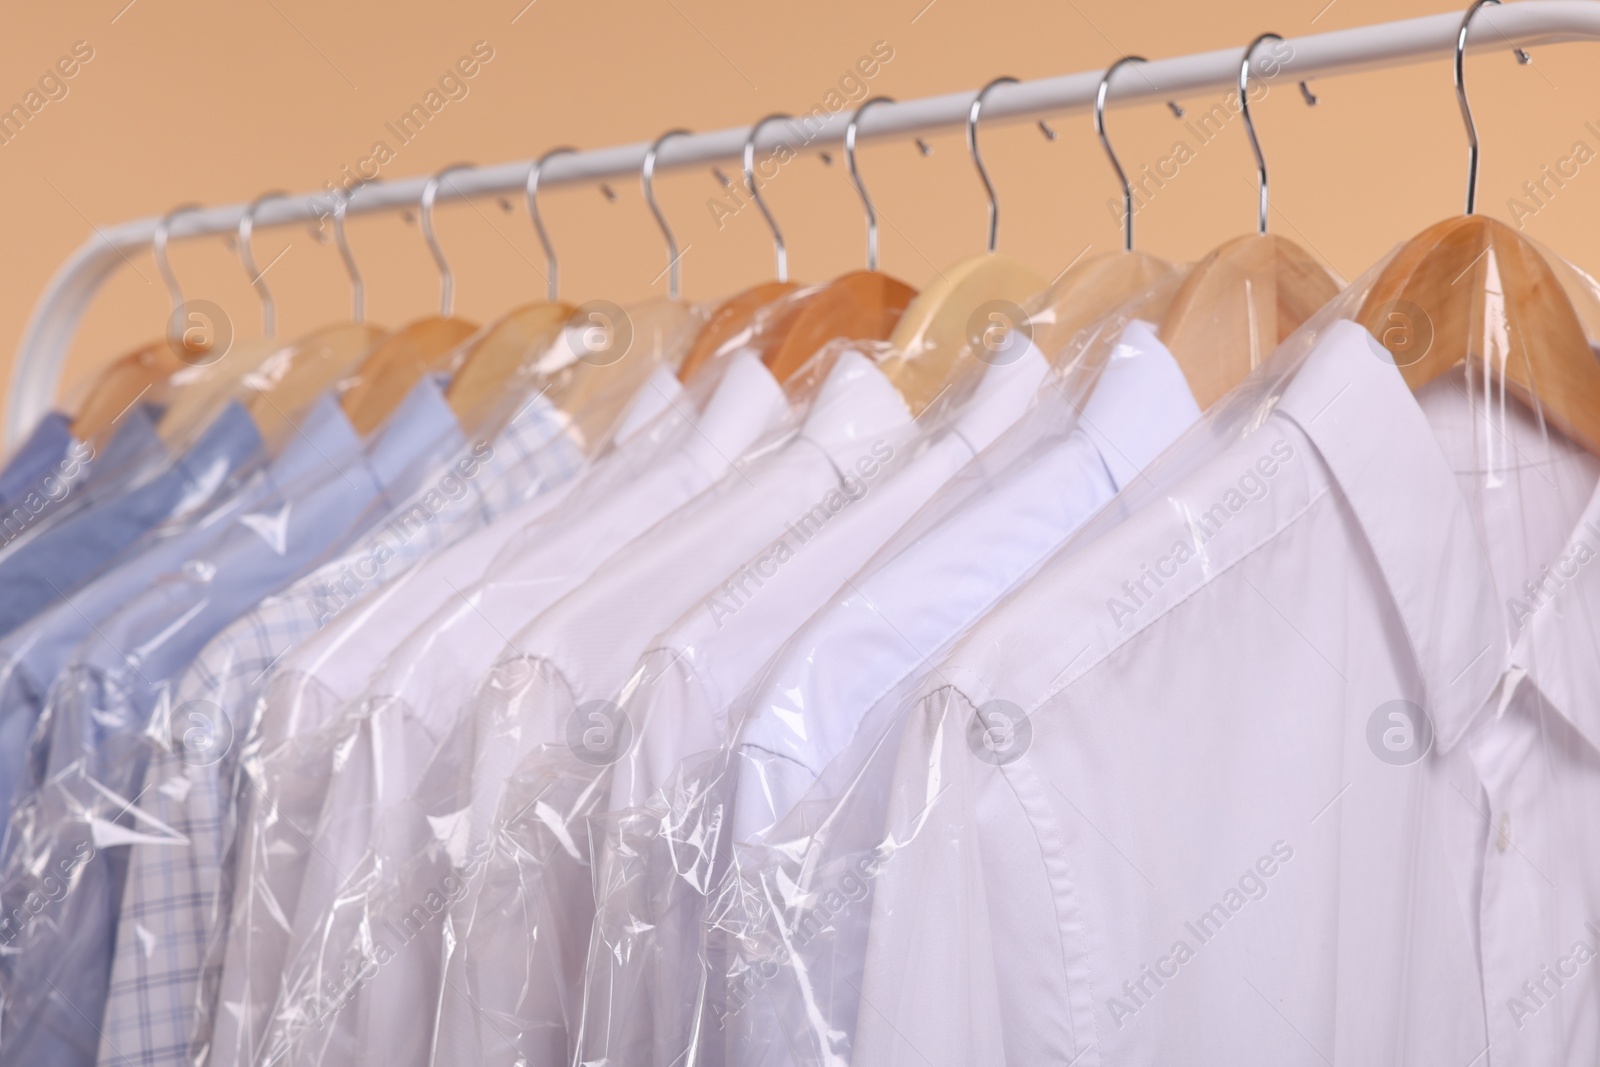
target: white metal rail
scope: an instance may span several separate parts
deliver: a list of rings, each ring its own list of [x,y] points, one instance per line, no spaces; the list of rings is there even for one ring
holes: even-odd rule
[[[6,445],[13,448],[50,408],[63,362],[83,313],[101,285],[126,256],[150,244],[158,218],[146,218],[103,229],[86,241],[60,268],[34,310],[15,361],[7,400]],[[1449,13],[1289,39],[1292,54],[1269,80],[1300,80],[1377,69],[1448,56],[1454,48],[1462,14]],[[1473,22],[1467,47],[1474,51],[1600,39],[1600,0],[1526,0],[1520,3],[1482,8]],[[1236,85],[1242,47],[1154,61],[1121,72],[1107,97],[1121,103],[1157,100]],[[1101,70],[997,86],[985,100],[984,122],[1031,119],[1092,108]],[[971,91],[873,107],[860,123],[860,138],[900,137],[963,126],[972,98]],[[543,170],[541,187],[637,175],[643,163],[647,142],[555,156]],[[748,126],[668,140],[658,155],[658,170],[739,160]],[[445,199],[519,191],[527,180],[528,160],[456,172],[441,194]],[[360,214],[416,205],[427,178],[418,177],[368,186],[350,201],[349,212]],[[186,213],[173,222],[170,237],[175,240],[236,231],[246,204]],[[322,191],[267,203],[258,211],[257,227],[303,223],[317,217],[328,194]],[[828,118],[807,144],[812,148],[841,143],[850,117],[848,109]],[[758,139],[758,148],[773,149],[786,137],[774,123]]]

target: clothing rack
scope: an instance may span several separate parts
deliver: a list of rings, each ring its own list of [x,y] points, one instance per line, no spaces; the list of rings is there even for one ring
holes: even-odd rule
[[[160,219],[153,216],[98,230],[60,268],[32,314],[14,365],[7,403],[6,446],[15,447],[51,407],[62,366],[81,317],[106,277],[130,254],[150,245]],[[1266,81],[1296,81],[1383,68],[1450,56],[1462,22],[1459,11],[1289,39],[1290,55]],[[1600,0],[1526,0],[1517,4],[1481,8],[1470,29],[1468,49],[1476,51],[1600,39]],[[1156,100],[1236,86],[1242,49],[1232,48],[1139,64],[1120,74],[1107,97],[1121,103]],[[997,86],[985,100],[984,122],[1023,121],[1092,108],[1103,71],[1098,70]],[[868,139],[911,136],[963,126],[973,97],[971,91],[873,107],[861,120],[857,136]],[[635,176],[643,165],[648,142],[555,156],[541,172],[541,187]],[[670,139],[659,151],[657,169],[690,167],[740,159],[749,126]],[[447,200],[522,190],[531,164],[527,160],[456,171],[439,195]],[[369,185],[349,201],[348,211],[357,214],[404,209],[417,204],[428,178],[418,177]],[[247,205],[241,204],[185,213],[171,222],[171,240],[235,232]],[[328,195],[322,191],[262,204],[254,224],[259,227],[305,223],[326,212]],[[805,147],[816,148],[842,143],[852,108],[822,120]],[[794,139],[771,123],[757,140],[757,148],[769,150]]]

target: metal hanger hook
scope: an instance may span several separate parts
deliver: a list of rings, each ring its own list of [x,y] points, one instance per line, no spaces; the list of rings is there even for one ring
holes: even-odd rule
[[[337,246],[351,282],[352,292],[352,321],[357,324],[364,322],[364,283],[347,239],[345,228],[345,217],[349,202],[366,183],[362,182],[341,196],[337,197],[333,214],[335,238]]]
[[[161,218],[156,225],[152,240],[152,250],[160,273],[168,289],[172,304],[172,310],[175,315],[185,302],[181,288],[168,260],[168,247],[171,224],[175,218],[183,214],[201,210],[201,205],[194,203],[187,203],[174,208]]]
[[[987,252],[992,253],[996,251],[999,212],[996,192],[981,158],[977,140],[977,127],[980,111],[988,93],[998,85],[1010,83],[1015,84],[1019,80],[1010,76],[1001,76],[992,80],[976,94],[970,106],[966,129],[967,143],[975,165],[988,197],[988,229]]]
[[[1269,32],[1257,36],[1245,49],[1240,69],[1239,88],[1241,111],[1245,127],[1256,161],[1258,173],[1258,233],[1263,235],[1267,232],[1269,204],[1268,195],[1268,179],[1264,156],[1249,109],[1248,94],[1250,67],[1254,50],[1262,43],[1269,40],[1283,41],[1281,35]]]
[[[443,168],[428,179],[420,199],[420,224],[425,238],[441,275],[441,316],[449,317],[453,311],[454,281],[453,273],[438,242],[433,225],[433,208],[440,186],[448,174],[457,170],[472,169],[474,165],[470,163],[457,163]]]
[[[275,338],[275,302],[270,290],[264,281],[264,272],[257,267],[251,246],[256,214],[263,203],[273,199],[287,199],[290,195],[280,189],[263,194],[251,203],[241,215],[237,233],[238,253],[253,287],[257,292],[262,304],[263,320],[263,336],[268,339]]]
[[[668,131],[656,139],[647,149],[641,171],[641,183],[644,197],[666,240],[669,254],[669,299],[677,300],[680,292],[680,255],[677,243],[665,217],[655,199],[653,189],[653,179],[658,153],[663,144],[672,137],[690,135],[691,131],[679,128]]]
[[[537,192],[542,170],[547,161],[558,155],[576,153],[576,148],[564,146],[547,151],[530,166],[525,191],[528,209],[547,260],[547,300],[551,303],[557,302],[559,295],[559,267],[558,260],[538,209]]]
[[[847,126],[845,144],[848,169],[852,180],[864,205],[868,227],[868,271],[877,270],[878,233],[876,212],[870,196],[862,183],[857,166],[855,151],[859,123],[864,113],[875,104],[895,102],[891,96],[877,96],[864,101],[854,112]]]
[[[1464,56],[1470,24],[1477,11],[1486,3],[1500,4],[1500,0],[1473,0],[1462,20],[1458,32],[1454,55],[1454,84],[1459,106],[1469,140],[1469,168],[1465,214],[1470,215],[1474,214],[1479,160],[1479,139],[1464,85]]]
[[[777,279],[780,283],[788,282],[788,267],[786,243],[775,219],[762,198],[754,177],[754,165],[755,143],[763,126],[770,122],[781,120],[792,121],[792,116],[785,113],[773,113],[762,118],[752,126],[744,145],[743,156],[743,171],[747,189],[772,232],[775,246]]]
[[[1143,56],[1129,55],[1121,58],[1111,65],[1102,77],[1097,90],[1094,114],[1095,130],[1122,186],[1125,212],[1124,219],[1124,251],[1132,251],[1134,211],[1131,184],[1106,133],[1104,117],[1109,87],[1115,72],[1125,64],[1148,62]]]

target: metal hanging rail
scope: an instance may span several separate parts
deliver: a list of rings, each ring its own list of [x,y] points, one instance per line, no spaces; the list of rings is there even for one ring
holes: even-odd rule
[[[106,228],[85,242],[60,268],[32,314],[14,365],[7,401],[6,445],[14,448],[49,410],[65,357],[82,315],[101,285],[126,256],[150,244],[159,218],[151,217]],[[1266,81],[1303,80],[1445,58],[1453,54],[1462,14],[1449,13],[1289,39],[1289,56]],[[1600,0],[1525,0],[1519,4],[1483,8],[1472,23],[1467,48],[1476,51],[1600,39]],[[1139,64],[1120,75],[1108,96],[1121,104],[1156,100],[1236,86],[1241,49],[1232,48]],[[1028,120],[1093,108],[1101,70],[997,86],[985,101],[985,123]],[[874,107],[860,124],[858,136],[871,139],[915,135],[964,126],[973,94],[962,92]],[[540,176],[541,187],[637,176],[650,144],[640,143],[561,155],[549,160]],[[671,139],[659,152],[657,170],[740,160],[748,126]],[[520,161],[459,171],[440,197],[450,199],[521,191],[531,163]],[[368,185],[350,200],[348,210],[356,215],[416,206],[427,180],[426,176]],[[308,222],[327,212],[328,193],[322,191],[262,204],[254,223],[258,228]],[[172,240],[235,232],[248,203],[183,214],[172,223]],[[807,149],[842,143],[850,115],[848,109],[808,124]],[[772,124],[757,139],[758,148],[770,150],[795,139]]]

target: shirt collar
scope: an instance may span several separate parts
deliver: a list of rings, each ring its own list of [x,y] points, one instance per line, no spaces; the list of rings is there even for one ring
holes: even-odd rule
[[[157,428],[163,409],[155,405],[136,403],[117,420],[116,428],[98,458],[93,463],[87,482],[90,487],[110,481],[114,475],[120,480],[133,474],[144,461],[156,456],[165,456],[166,452]]]
[[[540,393],[524,403],[516,413],[494,437],[494,447],[482,462],[483,468],[493,475],[509,471],[527,461],[527,456],[546,446],[563,432],[568,423],[563,413]],[[474,452],[482,451],[475,447]]]
[[[620,444],[626,441],[648,425],[669,407],[675,406],[684,395],[685,391],[676,374],[670,367],[663,365],[657,367],[646,381],[636,392],[619,422],[613,438],[615,443]]]
[[[270,467],[271,478],[281,487],[292,487],[302,479],[330,473],[327,469],[330,465],[342,473],[347,469],[351,459],[360,455],[360,438],[332,394],[325,393],[308,407]]]
[[[210,498],[227,478],[261,453],[264,445],[252,417],[239,401],[231,400],[176,463],[176,469],[185,489],[173,513],[182,515]]]
[[[852,349],[846,349],[839,355],[820,388],[804,422],[801,436],[822,449],[837,466],[852,469],[865,444],[886,437],[900,438],[913,421],[907,406],[895,387],[872,360]]]
[[[1030,341],[1018,357],[988,366],[979,380],[973,394],[962,406],[956,417],[953,431],[963,439],[974,454],[981,452],[1018,420],[1036,394],[1049,368],[1048,362],[1036,345]]]
[[[760,359],[748,353],[731,358],[701,414],[691,417],[695,429],[684,441],[683,448],[707,470],[719,473],[746,450],[746,443],[759,437],[787,408],[787,401],[781,386]]]
[[[1111,352],[1087,401],[1082,406],[1078,425],[1096,447],[1118,492],[1199,418],[1200,412],[1179,365],[1148,322],[1134,320],[1128,324]]]
[[[1498,684],[1505,665],[1507,635],[1490,568],[1466,502],[1430,426],[1388,353],[1360,325],[1343,319],[1328,328],[1285,389],[1277,406],[1314,443],[1364,534],[1394,602],[1418,665],[1438,746],[1444,752],[1459,742]]]
[[[459,424],[444,395],[443,379],[427,374],[414,387],[377,433],[368,450],[367,459],[380,486],[386,490],[394,488],[403,474],[419,460],[437,450],[456,451],[464,442]]]

